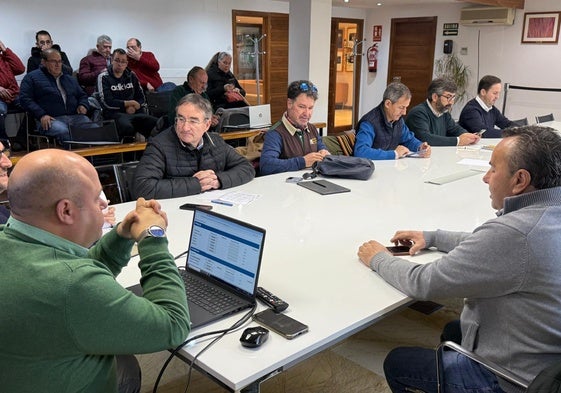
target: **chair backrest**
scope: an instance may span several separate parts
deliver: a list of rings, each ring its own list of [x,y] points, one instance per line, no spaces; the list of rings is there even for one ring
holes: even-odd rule
[[[150,91],[146,92],[146,105],[147,103],[148,114],[158,118],[163,116],[167,116],[169,110],[169,106],[170,100],[173,90],[168,90],[160,92],[154,92]]]
[[[240,108],[230,108],[221,110],[217,110],[216,114],[220,115],[219,123],[216,127],[216,131],[220,132],[224,132],[233,131],[245,128],[249,128],[250,122],[249,115],[249,111],[248,107],[244,107]]]
[[[121,203],[131,201],[132,199],[132,189],[136,170],[138,163],[138,161],[117,164],[113,166],[118,189],[120,198],[121,198]]]
[[[88,123],[83,123],[79,125],[69,125],[70,141],[63,141],[71,145],[92,145],[115,144],[121,143],[114,120],[107,120]]]
[[[554,119],[553,113],[551,113],[549,114],[540,116],[536,116],[536,121],[537,123],[541,123],[551,121],[555,120]]]
[[[516,127],[524,126],[529,124],[529,123],[527,118],[521,118],[523,119],[513,120],[512,121]]]

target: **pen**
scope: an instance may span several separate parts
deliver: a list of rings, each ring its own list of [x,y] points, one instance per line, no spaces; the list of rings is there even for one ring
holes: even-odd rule
[[[225,201],[218,199],[215,199],[211,200],[212,203],[224,205],[229,206],[233,206],[233,203],[226,201]]]
[[[316,181],[313,181],[311,182],[317,185],[325,188],[326,187],[325,185],[320,183]]]

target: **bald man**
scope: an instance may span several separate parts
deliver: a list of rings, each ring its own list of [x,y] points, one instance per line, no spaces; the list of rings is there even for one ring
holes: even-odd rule
[[[138,392],[140,388],[140,370],[133,354],[157,351],[179,345],[189,334],[189,319],[184,286],[172,256],[168,251],[165,233],[167,218],[157,202],[138,199],[136,206],[113,230],[101,238],[102,210],[108,205],[100,197],[101,185],[94,167],[85,159],[73,153],[57,149],[46,149],[30,153],[20,160],[10,176],[8,197],[11,207],[11,215],[6,225],[0,227],[0,248],[2,255],[0,282],[0,308],[2,312],[2,333],[0,337],[0,379],[6,391],[31,392]],[[138,243],[144,298],[138,297],[118,284],[115,278],[128,263],[135,239]]]

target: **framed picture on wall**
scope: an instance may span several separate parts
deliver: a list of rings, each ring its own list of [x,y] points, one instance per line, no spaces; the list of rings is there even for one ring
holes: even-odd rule
[[[352,48],[353,48],[355,42],[356,34],[356,28],[348,28],[346,32],[347,46],[347,47]]]
[[[338,51],[337,54],[337,60],[336,67],[336,71],[341,72],[339,71],[343,71],[343,53],[342,51]]]
[[[337,30],[337,41],[336,39],[337,45],[337,49],[342,49],[343,47],[343,37],[344,35],[343,30]]]
[[[346,55],[345,58],[345,71],[352,72],[354,68],[354,57],[352,53],[352,52],[349,51]]]
[[[559,34],[560,18],[561,12],[529,12],[524,14],[524,22],[521,43],[539,43],[537,44],[550,43],[554,44],[558,43]]]

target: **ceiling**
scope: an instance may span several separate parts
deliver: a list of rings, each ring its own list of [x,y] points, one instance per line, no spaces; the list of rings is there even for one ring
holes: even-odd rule
[[[382,3],[382,7],[385,6],[407,5],[430,4],[454,4],[459,2],[462,3],[471,3],[468,1],[460,0],[351,0],[347,3],[344,2],[344,0],[332,0],[333,6],[337,6],[357,8],[376,8],[378,2]],[[481,3],[481,1],[475,0],[472,3]],[[489,0],[485,2],[489,5]],[[497,3],[500,3],[500,0],[497,0]]]

